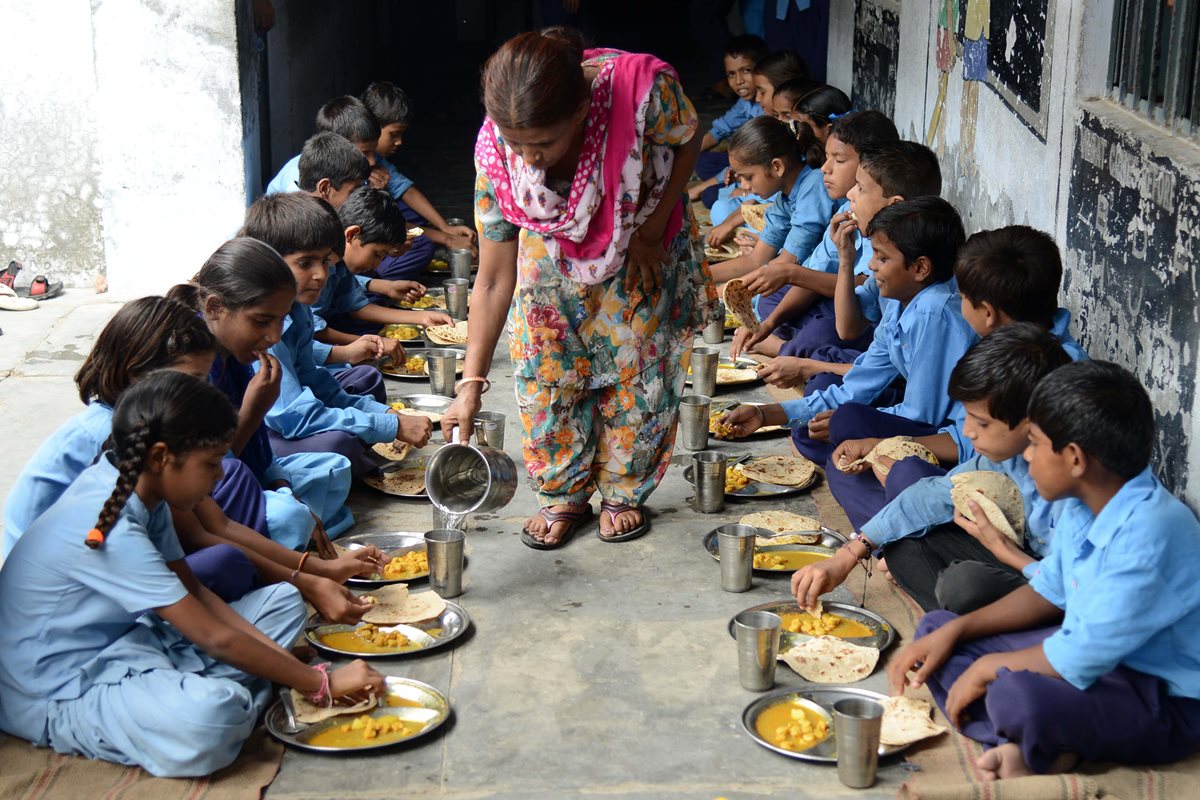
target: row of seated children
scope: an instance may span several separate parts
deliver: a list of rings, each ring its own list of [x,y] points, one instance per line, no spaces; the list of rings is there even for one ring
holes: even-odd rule
[[[872,555],[928,613],[914,643],[900,652],[889,670],[894,692],[926,683],[955,727],[992,748],[978,761],[985,778],[1068,770],[1082,760],[1164,764],[1200,746],[1200,650],[1180,643],[1200,614],[1195,570],[1173,555],[1200,545],[1200,525],[1193,514],[1156,481],[1149,466],[1154,420],[1148,396],[1132,375],[1115,365],[1089,361],[1069,334],[1069,315],[1057,305],[1063,265],[1051,238],[1023,225],[978,233],[967,240],[954,207],[935,196],[941,188],[935,157],[923,146],[891,140],[855,149],[857,168],[848,208],[832,218],[826,238],[837,261],[836,274],[771,263],[751,274],[736,260],[716,268],[723,279],[746,274],[751,291],[769,292],[782,285],[833,279],[833,329],[805,342],[826,348],[791,358],[804,368],[774,363],[763,372],[780,383],[809,382],[803,400],[738,408],[723,420],[741,437],[766,424],[790,424],[797,449],[823,463],[831,486],[859,534],[833,558],[795,573],[791,590],[807,609]],[[971,520],[956,512],[950,494],[953,475],[977,470],[1002,472],[1014,481],[1023,499],[1026,537],[1019,544],[1004,536],[974,504]],[[936,453],[942,468],[913,457],[877,468],[850,465],[886,436],[910,435]],[[758,185],[779,192],[792,161],[740,156],[735,132],[729,154],[739,174],[758,180],[762,166],[777,182]],[[768,226],[758,246],[764,260],[779,232]],[[863,352],[844,346],[866,330],[871,334]],[[768,314],[762,331],[770,334],[786,316]],[[832,142],[840,124],[853,126],[856,113],[834,121]],[[855,274],[865,251],[870,278]],[[1157,599],[1165,586],[1173,599],[1168,609]],[[839,346],[855,359],[837,367]],[[786,276],[779,284],[759,279],[774,272]],[[812,319],[790,317],[802,332]],[[759,345],[744,333],[736,345]],[[871,332],[871,308],[882,311]],[[769,199],[788,207],[782,192]]]
[[[370,443],[402,441],[422,447],[432,431],[428,419],[402,416],[375,398],[347,393],[317,353],[341,359],[340,347],[317,341],[311,305],[322,301],[331,273],[378,260],[379,250],[403,247],[407,233],[389,194],[361,186],[345,194],[342,219],[317,193],[342,184],[331,171],[317,191],[267,195],[249,209],[241,237],[222,244],[190,283],[175,287],[168,298],[148,297],[125,305],[102,331],[77,378],[87,409],[56,432],[24,469],[5,507],[5,563],[0,575],[4,635],[0,667],[0,728],[37,744],[175,776],[207,774],[232,762],[279,682],[315,696],[360,696],[380,689],[382,677],[361,661],[331,672],[305,666],[286,650],[299,634],[308,601],[327,619],[355,623],[368,607],[342,585],[347,578],[377,571],[382,553],[371,547],[338,557],[328,540],[354,523],[345,503],[351,473],[370,465],[363,452]],[[342,381],[373,386],[378,372],[366,367]]]
[[[423,227],[423,234],[415,238],[407,251],[387,254],[373,270],[373,276],[385,280],[411,280],[428,267],[436,246],[451,248],[474,248],[475,231],[466,225],[450,225],[412,180],[401,173],[392,162],[412,123],[412,104],[403,90],[388,81],[372,83],[359,98],[347,95],[335,98],[321,107],[316,118],[317,133],[329,132],[347,140],[366,158],[369,166],[367,180],[370,187],[387,191],[397,202],[405,219],[410,223]],[[267,186],[265,192],[317,191],[317,183],[302,181],[300,154],[287,161]],[[332,204],[335,198],[325,196]]]

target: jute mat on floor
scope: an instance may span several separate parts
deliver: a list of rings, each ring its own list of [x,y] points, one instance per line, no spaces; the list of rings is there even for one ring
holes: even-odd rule
[[[1200,798],[1200,753],[1175,764],[1150,769],[1098,764],[1084,765],[1079,772],[1061,775],[1036,776],[984,783],[974,763],[985,748],[951,730],[948,734],[915,745],[905,756],[917,768],[899,789],[898,797],[907,800],[1165,800]],[[881,668],[886,669],[888,658],[911,639],[923,611],[909,597],[876,571],[866,583],[866,606],[890,621],[896,630],[898,641],[881,660]],[[851,533],[851,525],[823,479],[812,493],[823,524],[844,533]],[[801,391],[768,388],[769,393],[778,401],[802,397]],[[861,597],[862,573],[855,571],[845,585]],[[922,689],[916,696],[931,700],[926,689]],[[944,717],[936,711],[936,722],[946,725]],[[1112,725],[1120,725],[1120,719],[1113,719]]]
[[[258,800],[277,774],[282,760],[283,747],[260,728],[250,737],[235,763],[207,778],[185,779],[156,778],[142,770],[74,756],[61,755],[48,748],[37,748],[25,742],[0,734],[0,798],[7,800],[43,800],[89,798],[108,800]]]

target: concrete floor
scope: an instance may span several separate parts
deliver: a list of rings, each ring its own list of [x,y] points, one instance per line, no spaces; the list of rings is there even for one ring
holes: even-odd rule
[[[423,680],[449,694],[454,710],[452,721],[436,738],[367,758],[317,756],[289,751],[267,796],[272,800],[304,798],[560,798],[589,795],[640,798],[830,797],[846,793],[868,798],[891,797],[906,773],[898,759],[882,764],[876,788],[855,793],[840,786],[834,768],[788,760],[755,745],[740,729],[740,712],[756,695],[738,687],[734,645],[726,630],[728,618],[745,607],[787,596],[787,578],[758,579],[750,592],[739,595],[720,591],[718,566],[699,546],[704,533],[749,511],[778,507],[816,516],[811,496],[729,505],[723,514],[705,515],[691,511],[681,466],[673,466],[651,502],[654,528],[644,539],[622,544],[601,543],[590,530],[559,551],[537,552],[521,546],[518,536],[524,517],[536,508],[532,492],[523,484],[507,509],[469,520],[466,591],[458,601],[473,617],[474,631],[455,648],[425,657],[375,661],[381,672]],[[21,465],[59,423],[80,408],[70,379],[92,338],[118,306],[103,296],[76,290],[32,313],[0,313],[0,410],[5,416],[4,458],[0,460],[0,496],[6,496]],[[349,499],[359,521],[354,531],[425,531],[431,519],[427,502],[397,500],[357,487]],[[520,463],[519,440],[506,349],[502,346],[485,407],[510,414],[507,451]],[[760,440],[754,447],[764,453],[787,452],[785,438]],[[781,665],[777,679],[780,686],[803,685],[797,676]],[[884,691],[883,676],[878,673],[861,686]],[[760,384],[737,396],[767,400]],[[394,384],[395,393],[425,388],[420,384]],[[744,453],[747,444],[719,444],[722,450]]]

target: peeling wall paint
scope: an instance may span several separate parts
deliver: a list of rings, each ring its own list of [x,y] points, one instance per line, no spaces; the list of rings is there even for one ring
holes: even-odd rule
[[[969,232],[1021,222],[1052,233],[1063,249],[1066,271],[1060,302],[1075,314],[1073,331],[1093,357],[1116,361],[1132,369],[1146,384],[1155,405],[1159,430],[1155,448],[1155,466],[1165,483],[1200,510],[1200,481],[1188,478],[1200,465],[1200,398],[1195,390],[1200,331],[1200,149],[1109,103],[1088,98],[1103,91],[1112,13],[1112,0],[1067,3],[1054,0],[1010,0],[990,3],[989,18],[969,16],[989,6],[969,0],[935,0],[933,4],[905,3],[900,5],[898,68],[865,75],[850,50],[830,48],[829,74],[862,82],[895,82],[895,121],[903,136],[927,143],[939,153],[944,177],[942,193],[958,207]],[[848,4],[836,4],[830,30],[839,42],[865,35],[854,27],[865,15]],[[988,32],[987,45],[986,72],[966,65],[968,29]],[[888,0],[858,0],[859,4],[890,7]],[[874,96],[886,96],[889,86],[874,86]]]

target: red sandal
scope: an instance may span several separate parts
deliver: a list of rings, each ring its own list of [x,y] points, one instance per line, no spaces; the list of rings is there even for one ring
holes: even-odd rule
[[[14,260],[10,262],[7,269],[0,273],[0,284],[6,285],[20,297],[28,298],[39,301],[53,298],[62,294],[64,290],[64,285],[62,281],[51,281],[44,275],[34,275],[26,270],[22,264]]]

